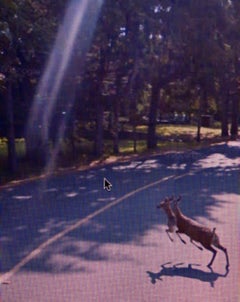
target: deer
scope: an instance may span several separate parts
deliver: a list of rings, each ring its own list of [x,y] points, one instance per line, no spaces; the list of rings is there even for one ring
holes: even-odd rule
[[[167,216],[168,222],[167,220],[168,229],[165,230],[170,240],[173,241],[169,233],[174,233],[175,230],[177,226],[176,223],[176,216],[173,211],[170,204],[173,199],[173,197],[167,197],[156,207],[159,208],[163,209]],[[186,241],[182,239],[180,235],[176,231],[176,233],[178,236],[182,243],[186,244]],[[203,248],[197,245],[191,240],[191,243],[197,247],[198,249],[203,250]]]
[[[170,240],[173,241],[169,233],[174,233],[174,232],[176,228],[176,217],[170,205],[170,203],[173,199],[173,197],[169,198],[167,197],[156,207],[162,209],[163,209],[167,216],[167,223],[168,229],[165,230]]]
[[[214,262],[217,252],[212,246],[212,245],[224,252],[226,259],[226,270],[229,266],[229,260],[228,256],[227,249],[221,245],[218,235],[216,233],[216,228],[211,229],[203,225],[198,223],[192,219],[184,215],[181,211],[178,205],[181,199],[181,195],[174,201],[173,212],[176,217],[176,221],[177,229],[176,234],[181,238],[179,234],[185,234],[190,238],[190,242],[193,243],[193,241],[199,242],[206,249],[212,252],[213,256],[207,266],[210,268]]]

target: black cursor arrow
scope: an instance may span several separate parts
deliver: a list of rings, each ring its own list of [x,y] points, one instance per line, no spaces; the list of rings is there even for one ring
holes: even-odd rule
[[[103,180],[103,186],[104,190],[107,190],[108,192],[111,191],[112,185],[105,177]]]

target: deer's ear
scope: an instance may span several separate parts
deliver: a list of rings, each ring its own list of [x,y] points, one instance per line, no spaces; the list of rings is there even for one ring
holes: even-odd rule
[[[177,199],[176,198],[175,202],[180,202],[180,201],[182,197],[180,194]]]

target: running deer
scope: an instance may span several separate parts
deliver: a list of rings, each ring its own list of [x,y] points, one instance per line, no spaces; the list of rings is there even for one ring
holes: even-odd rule
[[[173,200],[173,197],[169,198],[167,196],[157,207],[157,208],[161,208],[166,213],[168,221],[167,222],[168,229],[165,230],[170,240],[173,241],[169,233],[173,233],[175,231],[176,227],[176,217],[172,210],[171,206],[170,205],[171,200]]]
[[[211,229],[200,224],[184,215],[181,211],[178,206],[179,201],[181,200],[181,195],[174,203],[173,211],[176,216],[176,222],[178,230],[176,232],[181,240],[180,234],[184,234],[190,237],[190,241],[194,244],[193,241],[201,243],[204,248],[212,252],[213,254],[212,258],[207,266],[211,267],[216,256],[217,252],[212,246],[212,245],[223,251],[225,255],[226,259],[226,268],[230,267],[229,266],[229,260],[228,256],[227,249],[220,244],[219,236],[215,232],[216,228]]]

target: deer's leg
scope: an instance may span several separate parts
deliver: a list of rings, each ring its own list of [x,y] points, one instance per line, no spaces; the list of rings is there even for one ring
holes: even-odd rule
[[[226,259],[226,264],[227,262],[226,267],[228,270],[229,264],[229,260],[228,256],[227,249],[220,244],[219,243],[215,245],[215,246],[224,252]]]
[[[166,229],[166,232],[170,240],[173,242],[173,239],[171,237],[169,233],[170,233],[170,230],[168,229]]]
[[[203,249],[200,245],[199,247],[195,242],[194,243],[192,239],[190,239],[190,242],[200,250],[204,250]]]
[[[211,260],[207,266],[210,267],[211,267],[212,264],[216,256],[217,252],[215,249],[210,246],[204,246],[205,248],[213,253],[212,259]]]
[[[181,241],[182,243],[186,244],[186,243],[181,237],[179,233],[180,233],[177,229],[176,233]]]

